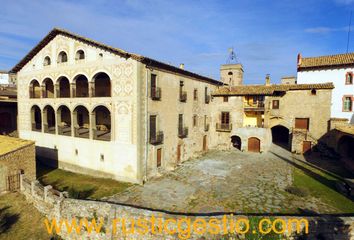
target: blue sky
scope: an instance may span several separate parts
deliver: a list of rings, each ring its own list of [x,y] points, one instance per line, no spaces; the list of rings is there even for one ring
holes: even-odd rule
[[[54,27],[59,27],[125,50],[154,58],[177,66],[182,62],[188,70],[219,79],[219,66],[227,62],[228,54],[227,49],[233,46],[240,62],[244,65],[244,82],[248,84],[263,83],[266,74],[271,74],[272,82],[279,82],[281,76],[296,75],[296,54],[301,52],[304,57],[341,53],[346,52],[347,33],[350,11],[354,9],[354,0],[238,0],[232,1],[192,0],[188,1],[146,0],[106,1],[102,0],[92,1],[52,1],[20,0],[14,1],[0,0],[0,69],[10,69]],[[353,30],[349,50],[354,52],[354,12],[353,15]]]

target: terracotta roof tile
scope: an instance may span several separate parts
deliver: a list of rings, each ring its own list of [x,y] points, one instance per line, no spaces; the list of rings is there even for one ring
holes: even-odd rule
[[[212,94],[214,96],[218,96],[231,95],[235,96],[256,95],[272,95],[276,92],[284,92],[294,90],[301,90],[324,89],[333,89],[334,87],[333,83],[329,82],[330,83],[314,84],[283,84],[261,85],[244,85],[232,87],[221,87]]]
[[[354,65],[354,53],[345,53],[347,54],[342,54],[323,56],[315,57],[301,58],[300,64],[298,64],[298,70],[306,69],[311,68],[328,68],[332,67],[345,66]]]

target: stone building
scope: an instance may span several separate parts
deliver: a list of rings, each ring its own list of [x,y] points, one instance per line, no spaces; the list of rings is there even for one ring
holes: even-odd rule
[[[354,53],[347,53],[345,54],[341,54],[325,56],[311,57],[302,58],[301,54],[298,55],[297,72],[297,80],[299,84],[322,83],[329,82],[333,82],[335,87],[332,94],[331,117],[334,118],[346,118],[352,124],[354,124],[354,109],[353,105],[354,97],[354,72]]]
[[[21,173],[25,174],[31,180],[36,180],[36,171],[35,148],[35,142],[11,137],[4,136],[0,136],[0,192],[19,188],[19,174]]]
[[[19,137],[36,141],[37,153],[44,162],[72,171],[120,180],[140,183],[161,171],[171,169],[181,162],[198,155],[207,149],[210,136],[209,126],[210,118],[210,93],[223,83],[140,55],[126,52],[60,29],[54,29],[41,41],[11,70],[11,74],[16,74],[18,90],[18,109],[19,119],[18,123]]]
[[[230,145],[226,140],[231,139],[233,146],[241,150],[257,152],[267,151],[273,142],[282,146],[293,152],[300,153],[304,153],[310,149],[328,131],[328,122],[330,118],[331,94],[333,87],[333,83],[313,84],[268,84],[264,85],[248,85],[232,87],[222,87],[213,93],[213,117],[216,122],[217,141],[224,142],[226,148]]]

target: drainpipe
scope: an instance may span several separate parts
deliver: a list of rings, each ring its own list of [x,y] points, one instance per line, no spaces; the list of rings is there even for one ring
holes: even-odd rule
[[[147,171],[148,153],[148,70],[149,72],[147,65],[146,66],[146,77],[145,81],[146,87],[145,92],[146,90],[145,95],[146,99],[145,100],[145,136],[145,166],[144,171],[145,169],[145,175],[143,181],[144,184],[147,180]]]

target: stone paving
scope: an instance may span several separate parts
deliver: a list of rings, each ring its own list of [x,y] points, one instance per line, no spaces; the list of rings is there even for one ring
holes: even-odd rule
[[[261,154],[255,153],[246,153],[235,150],[233,151],[212,151],[200,158],[185,162],[175,170],[167,173],[161,177],[151,180],[143,186],[134,186],[123,192],[105,199],[110,201],[135,205],[156,209],[160,209],[172,211],[201,213],[216,212],[259,213],[279,213],[294,212],[294,209],[301,208],[317,212],[319,207],[331,210],[313,197],[305,200],[285,192],[286,187],[292,184],[292,165],[270,152]],[[274,145],[272,150],[282,156],[291,154]]]

